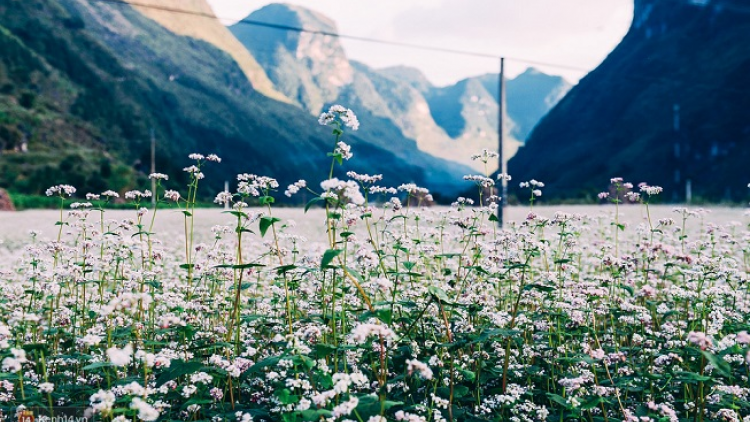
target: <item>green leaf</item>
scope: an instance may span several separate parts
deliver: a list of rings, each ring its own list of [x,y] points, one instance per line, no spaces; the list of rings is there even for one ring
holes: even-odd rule
[[[366,420],[371,416],[378,415],[381,409],[381,405],[379,397],[371,395],[358,396],[358,403],[356,410],[363,419]],[[403,405],[403,402],[391,401],[386,400],[382,404],[383,409],[387,410],[395,406]]]
[[[474,372],[467,370],[460,370],[460,372],[463,376],[465,380],[471,382],[475,380],[476,379],[476,375]]]
[[[275,392],[276,397],[280,403],[285,405],[297,403],[299,400],[299,396],[293,395],[289,389],[282,389]]]
[[[31,343],[23,345],[23,349],[28,353],[32,353],[36,351],[38,351],[47,356],[49,356],[49,349],[47,344],[43,343]]]
[[[430,286],[429,288],[428,286],[428,292],[436,299],[443,303],[450,304],[451,302],[449,298],[444,290],[434,286]]]
[[[367,311],[363,313],[358,317],[359,321],[365,321],[370,318],[375,317],[381,321],[387,324],[392,324],[392,314],[389,308],[385,308],[383,309],[377,309],[374,311]]]
[[[273,197],[269,196],[261,196],[259,199],[261,205],[265,205],[272,204],[276,201],[275,200]]]
[[[281,356],[273,356],[262,360],[262,361],[258,362],[248,369],[242,376],[253,374],[262,370],[267,367],[274,366],[281,360]]]
[[[88,371],[96,369],[110,367],[113,365],[109,362],[97,362],[84,366],[81,370]]]
[[[602,403],[606,403],[606,399],[603,397],[596,397],[592,399],[585,402],[580,408],[582,410],[590,410],[598,406],[598,405]]]
[[[298,266],[293,264],[287,264],[289,265],[285,265],[274,268],[277,272],[277,274],[282,274],[298,268]]]
[[[547,393],[547,397],[552,401],[560,405],[566,409],[571,409],[571,406],[565,398],[559,395],[551,393]]]
[[[281,219],[274,217],[265,216],[260,218],[259,225],[260,229],[261,237],[264,237],[267,231],[271,226],[277,222],[281,221]]]
[[[555,287],[542,285],[540,284],[529,284],[525,286],[524,286],[523,290],[526,291],[534,289],[544,292],[551,292],[555,290]]]
[[[170,367],[159,376],[156,382],[156,386],[159,387],[169,381],[174,380],[181,376],[193,373],[203,367],[203,363],[196,361],[185,362],[180,360],[175,360],[171,362]]]
[[[704,376],[696,373],[690,372],[675,372],[675,381],[687,383],[695,383],[708,381],[712,378],[709,376]]]
[[[301,415],[304,421],[318,421],[324,419],[328,419],[333,417],[333,413],[331,411],[324,409],[319,409],[315,410],[309,409],[308,410],[302,411]]]
[[[713,354],[707,351],[700,351],[707,360],[714,368],[714,370],[723,376],[727,378],[732,379],[732,375],[731,366],[724,359]]]
[[[323,269],[329,268],[330,263],[334,260],[333,259],[343,252],[343,250],[335,249],[329,249],[324,252],[321,262],[320,268]]]
[[[246,269],[256,267],[262,267],[266,266],[264,264],[252,263],[249,263],[245,264],[222,264],[214,266],[214,268],[223,268],[242,269]]]
[[[230,214],[238,218],[243,217],[247,218],[247,214],[243,212],[234,210],[229,210],[231,211],[224,211],[221,213],[225,213]]]
[[[463,385],[458,385],[454,387],[454,397],[459,398],[466,396],[470,394],[470,390],[467,386]]]
[[[190,406],[195,404],[196,405],[200,405],[209,404],[214,402],[214,400],[210,399],[203,399],[195,397],[194,397],[182,404],[181,409],[186,409]]]
[[[318,202],[324,201],[324,198],[320,197],[315,197],[308,201],[304,208],[304,212],[306,213],[312,205],[313,205]]]
[[[333,345],[323,343],[319,343],[315,345],[315,354],[317,358],[325,358],[332,355],[337,349],[337,347]]]

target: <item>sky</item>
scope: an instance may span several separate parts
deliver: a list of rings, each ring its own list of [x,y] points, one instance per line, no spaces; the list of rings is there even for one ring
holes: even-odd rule
[[[547,73],[559,75],[574,83],[599,64],[624,36],[632,20],[633,0],[354,0],[284,0],[319,11],[337,22],[339,33],[343,34],[505,56],[507,76],[511,78],[532,66]],[[377,68],[399,65],[418,67],[435,85],[448,85],[464,78],[490,72],[498,72],[498,59],[480,58],[419,50],[341,39],[348,57]],[[253,11],[273,2],[264,0],[208,0],[217,16],[227,24],[246,17]],[[574,69],[526,63],[518,59],[568,66]]]

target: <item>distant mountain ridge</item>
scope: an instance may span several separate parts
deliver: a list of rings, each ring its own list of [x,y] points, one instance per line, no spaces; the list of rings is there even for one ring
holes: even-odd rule
[[[483,166],[471,161],[469,156],[484,148],[497,149],[497,95],[487,91],[487,87],[493,84],[484,76],[467,79],[449,87],[434,87],[419,70],[402,66],[393,68],[374,69],[364,64],[350,61],[338,39],[333,36],[260,27],[239,23],[230,27],[231,31],[258,61],[278,89],[295,103],[312,114],[316,114],[327,104],[340,102],[388,121],[397,128],[405,138],[415,141],[419,149],[435,156],[451,160],[483,170]],[[549,110],[570,85],[558,77],[548,77],[556,83],[541,88],[544,92],[532,87],[519,90],[521,96],[532,90],[535,94],[516,102],[514,87],[515,80],[509,81],[508,101],[511,117],[518,103],[529,116],[519,116],[519,124],[508,125],[506,157],[512,155],[539,118],[538,109]],[[337,31],[335,22],[321,14],[299,6],[284,4],[270,4],[251,13],[247,19],[332,33]],[[524,80],[547,76],[535,71],[529,71],[535,75],[519,77],[518,84],[538,82]]]
[[[80,0],[27,0],[0,3],[0,114],[0,186],[27,193],[41,193],[52,184],[67,183],[75,185],[81,193],[146,187],[149,157],[149,132],[152,127],[157,138],[157,170],[170,175],[169,185],[176,187],[185,182],[186,155],[191,152],[216,153],[225,160],[220,165],[207,167],[201,195],[210,196],[223,189],[223,180],[233,180],[236,174],[248,172],[276,177],[282,185],[305,177],[312,186],[328,175],[333,140],[329,129],[319,126],[315,117],[293,105],[274,100],[258,91],[232,57],[213,45],[192,36],[180,36],[128,5]],[[421,153],[413,142],[399,145],[411,159],[402,159],[378,142],[399,133],[385,126],[346,134],[346,141],[353,145],[355,154],[345,167],[363,173],[383,173],[387,184],[414,182],[450,196],[462,188],[466,167]],[[373,126],[363,114],[363,129]]]
[[[206,41],[229,54],[234,59],[250,81],[254,88],[267,97],[281,101],[290,101],[276,89],[268,78],[263,69],[249,53],[216,18],[212,9],[206,0],[125,0],[132,4],[134,8],[176,34],[188,36]],[[186,11],[184,13],[174,12],[174,10]]]
[[[524,180],[535,178],[546,183],[545,195],[570,198],[593,197],[606,187],[611,177],[620,176],[637,183],[643,181],[665,187],[664,199],[684,201],[687,179],[691,180],[694,197],[715,201],[724,199],[747,200],[747,164],[750,160],[750,55],[750,14],[741,12],[747,9],[745,2],[731,0],[691,1],[636,0],[632,25],[622,41],[600,66],[579,82],[536,127],[526,144],[509,163],[512,176]]]

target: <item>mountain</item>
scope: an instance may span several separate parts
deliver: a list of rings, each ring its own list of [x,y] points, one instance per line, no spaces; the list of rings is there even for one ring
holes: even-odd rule
[[[395,126],[402,135],[390,139],[383,146],[417,142],[418,149],[434,156],[472,166],[477,170],[484,171],[483,164],[470,161],[470,156],[484,148],[497,149],[497,95],[487,91],[486,85],[493,85],[485,77],[471,78],[449,87],[435,88],[419,70],[403,66],[381,69],[374,69],[364,64],[349,60],[337,37],[318,33],[298,32],[238,23],[230,27],[231,31],[258,61],[278,89],[296,104],[312,114],[317,114],[328,104],[340,102],[379,118],[382,125]],[[336,24],[326,16],[303,7],[285,4],[270,4],[250,14],[247,20],[267,22],[278,25],[303,28],[324,33],[337,33]],[[567,88],[560,78],[552,78],[560,84],[553,86],[541,84],[539,89],[529,88],[519,90],[519,95],[528,96],[520,101],[520,114],[529,113],[518,118],[525,125],[534,125],[530,121],[539,118],[537,109],[548,110]],[[520,84],[539,84],[538,77],[547,76],[536,72],[533,76],[519,79]],[[511,156],[519,144],[510,139],[505,156]],[[527,128],[517,134],[509,130],[514,126],[509,125],[508,138],[523,136],[531,129]],[[401,154],[402,158],[409,159],[409,155]]]
[[[209,43],[224,51],[231,56],[248,78],[255,89],[267,97],[283,101],[290,101],[276,90],[261,66],[216,17],[209,4],[204,0],[124,0],[130,2],[133,7],[144,15],[157,22],[174,33],[200,39]]]
[[[170,175],[169,186],[178,186],[185,182],[186,155],[191,152],[214,152],[225,159],[220,165],[207,167],[203,195],[208,197],[223,188],[223,180],[232,180],[237,173],[248,172],[276,177],[283,184],[306,177],[312,185],[327,175],[330,159],[325,156],[333,147],[329,128],[320,127],[313,116],[293,105],[271,99],[255,88],[232,56],[205,41],[189,36],[178,35],[129,5],[81,0],[27,0],[0,3],[0,114],[0,186],[27,193],[39,193],[52,184],[71,183],[82,193],[112,188],[120,191],[144,186],[149,156],[149,131],[153,128],[157,141],[157,170]],[[355,157],[346,164],[348,169],[364,173],[383,173],[389,184],[413,182],[436,189],[455,191],[465,168],[421,153],[414,145],[409,153],[414,161],[401,159],[382,145],[369,141],[366,131],[346,135],[346,140],[354,146]],[[362,128],[371,126],[366,115],[362,117]],[[390,127],[378,128],[387,137]],[[426,171],[427,164],[440,170]]]
[[[298,105],[314,114],[319,114],[326,105],[336,100],[342,88],[352,82],[354,70],[346,57],[343,49],[335,37],[304,32],[288,31],[239,23],[228,28],[231,32],[258,61],[278,89]],[[271,4],[253,12],[247,19],[333,33],[337,31],[335,22],[321,14],[302,7],[284,4]]]
[[[487,74],[462,80],[453,85],[442,87],[429,86],[425,88],[420,79],[414,75],[395,69],[389,71],[407,78],[413,86],[421,88],[427,100],[433,117],[437,124],[444,129],[451,138],[478,144],[477,149],[485,148],[492,149],[497,148],[498,97],[499,74]],[[509,158],[513,156],[536,124],[568,91],[571,85],[561,77],[548,75],[532,68],[514,78],[506,81],[506,125],[504,157]]]
[[[606,188],[611,177],[618,176],[636,183],[643,181],[665,187],[664,199],[682,201],[686,180],[692,180],[693,195],[708,200],[744,200],[747,195],[747,164],[750,158],[750,95],[750,16],[744,1],[734,0],[688,1],[636,0],[631,28],[622,41],[600,66],[579,82],[536,127],[525,145],[510,162],[510,171],[515,180],[537,179],[546,182],[545,195],[566,198],[592,197]]]
[[[377,71],[387,77],[407,83],[421,93],[424,94],[428,93],[433,87],[432,83],[427,78],[422,71],[416,68],[407,66],[394,66],[380,69]]]
[[[439,88],[430,87],[424,91],[436,121],[443,128],[453,137],[465,136],[472,133],[495,133],[497,125],[497,112],[499,75],[495,74],[487,74],[465,79],[453,85]],[[506,81],[506,96],[507,110],[506,121],[509,125],[509,134],[511,139],[523,143],[535,125],[573,86],[561,77],[545,74],[533,68],[529,68],[517,77]]]
[[[549,75],[530,67],[525,72],[506,82],[506,96],[508,116],[513,123],[512,134],[514,138],[525,142],[531,132],[536,125],[567,93],[573,86],[561,76]],[[482,82],[488,91],[494,93],[494,98],[497,99],[498,78],[496,74],[481,76]]]

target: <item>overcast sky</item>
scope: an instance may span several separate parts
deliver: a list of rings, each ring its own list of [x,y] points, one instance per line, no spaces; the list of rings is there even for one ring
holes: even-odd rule
[[[345,34],[479,52],[571,66],[590,70],[596,67],[619,42],[626,33],[632,19],[633,5],[632,0],[326,0],[287,0],[286,2],[308,7],[327,15],[337,22],[340,33]],[[442,85],[449,84],[466,77],[489,72],[497,72],[498,62],[492,59],[467,57],[347,40],[341,40],[349,57],[375,67],[406,65],[420,68],[434,84]],[[229,20],[240,20],[272,0],[208,0],[218,17]],[[535,65],[544,72],[562,75],[573,83],[587,72]],[[529,64],[508,59],[506,70],[510,78],[525,70]]]

